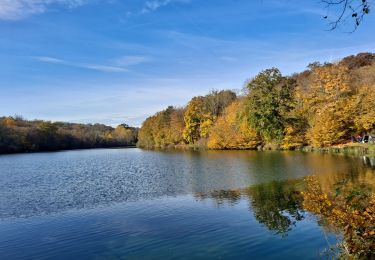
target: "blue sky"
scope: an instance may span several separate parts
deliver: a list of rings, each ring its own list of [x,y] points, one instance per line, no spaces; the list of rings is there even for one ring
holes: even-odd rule
[[[375,52],[375,16],[369,15],[355,33],[349,34],[350,24],[336,31],[327,31],[326,21],[322,18],[328,11],[316,0],[119,0],[0,0],[0,115],[22,115],[26,118],[91,123],[97,122],[114,125],[124,122],[139,126],[146,117],[170,105],[182,106],[192,97],[205,94],[212,89],[241,89],[246,79],[250,78],[263,69],[276,66],[285,74],[301,71],[312,61],[333,61],[341,57],[366,51]]]

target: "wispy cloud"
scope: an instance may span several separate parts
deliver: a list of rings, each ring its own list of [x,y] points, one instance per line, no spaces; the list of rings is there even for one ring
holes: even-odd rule
[[[63,60],[51,57],[45,56],[34,56],[36,57],[32,57],[36,60],[49,63],[62,64],[63,64],[66,62]]]
[[[219,58],[221,59],[220,60],[227,62],[233,62],[238,61],[238,59],[234,57],[227,56],[223,56]]]
[[[151,61],[151,58],[146,56],[123,56],[119,58],[118,58],[113,61],[117,66],[127,66],[136,65],[144,63]]]
[[[5,20],[19,20],[34,14],[38,14],[46,12],[50,6],[54,5],[58,5],[63,6],[67,8],[74,8],[82,5],[88,2],[90,0],[0,0],[0,19]]]
[[[188,3],[192,1],[190,0],[148,0],[150,1],[146,1],[141,11],[141,13],[148,13],[153,12],[157,10],[162,7],[172,3]]]
[[[97,64],[93,64],[75,63],[60,59],[54,57],[44,56],[34,56],[32,58],[38,61],[48,63],[65,65],[67,66],[86,69],[98,71],[103,72],[128,72],[128,69],[127,69],[122,66],[103,65]]]
[[[124,68],[120,67],[113,66],[101,65],[81,65],[78,67],[87,68],[85,69],[90,69],[103,72],[127,72],[128,70]]]

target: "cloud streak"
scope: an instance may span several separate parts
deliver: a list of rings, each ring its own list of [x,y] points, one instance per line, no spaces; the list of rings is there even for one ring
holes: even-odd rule
[[[118,66],[127,66],[136,65],[149,62],[150,60],[151,62],[151,58],[146,56],[123,56],[114,60],[112,62]]]
[[[83,5],[90,0],[0,0],[0,20],[19,20],[27,17],[31,15],[43,13],[47,11],[49,7],[53,5],[57,5],[62,6],[66,8],[74,8]]]
[[[89,64],[75,63],[56,58],[47,56],[34,56],[32,58],[38,61],[47,63],[64,65],[72,67],[87,69],[96,71],[109,73],[128,72],[129,70],[121,66],[102,65],[96,64]]]
[[[188,3],[192,0],[148,0],[150,1],[146,1],[141,12],[143,14],[153,12],[159,9],[160,8],[172,3]]]

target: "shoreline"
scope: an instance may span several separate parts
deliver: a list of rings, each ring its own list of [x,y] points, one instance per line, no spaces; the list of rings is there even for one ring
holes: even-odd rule
[[[135,145],[130,145],[132,146],[122,146],[116,147],[118,146],[110,147],[102,147],[84,148],[68,149],[50,150],[31,151],[27,151],[8,153],[0,153],[0,156],[5,155],[11,155],[24,154],[28,154],[47,153],[61,152],[70,151],[88,150],[103,149],[122,149],[139,148]]]
[[[349,144],[338,145],[327,147],[320,147],[320,148],[309,146],[293,149],[287,150],[289,149],[209,149],[203,146],[181,146],[181,145],[173,147],[157,148],[149,148],[139,147],[135,145],[128,146],[112,147],[100,147],[86,148],[68,149],[50,150],[32,151],[28,151],[9,153],[0,153],[0,155],[26,154],[45,153],[59,152],[70,151],[89,150],[100,149],[125,149],[138,148],[144,150],[157,150],[161,151],[166,150],[173,150],[182,151],[191,150],[200,151],[198,150],[207,151],[252,151],[291,151],[320,153],[335,154],[340,154],[356,156],[375,156],[375,144],[370,144],[348,143]]]
[[[349,144],[337,145],[329,147],[313,148],[315,147],[304,147],[298,150],[305,152],[315,152],[324,153],[341,154],[359,156],[375,156],[375,144],[369,144],[351,143],[347,143]]]
[[[375,144],[346,143],[346,144],[336,145],[328,147],[318,147],[306,146],[294,149],[282,149],[274,148],[276,149],[267,148],[247,149],[210,149],[204,146],[199,146],[195,145],[191,146],[187,145],[178,145],[171,147],[172,146],[161,148],[156,148],[136,147],[145,150],[173,150],[182,151],[191,150],[200,151],[198,150],[207,151],[259,151],[291,151],[306,152],[324,153],[339,154],[359,156],[375,156]]]

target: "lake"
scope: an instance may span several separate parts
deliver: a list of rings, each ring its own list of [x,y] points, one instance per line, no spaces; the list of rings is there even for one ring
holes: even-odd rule
[[[339,236],[320,224],[315,216],[302,209],[299,191],[303,184],[302,177],[313,174],[317,175],[323,189],[333,189],[336,183],[345,180],[354,183],[375,184],[374,158],[364,157],[349,157],[337,155],[291,152],[221,151],[149,151],[137,149],[96,149],[45,153],[6,155],[0,156],[0,259],[211,259],[310,259],[325,258],[322,252],[331,245],[336,243]]]

